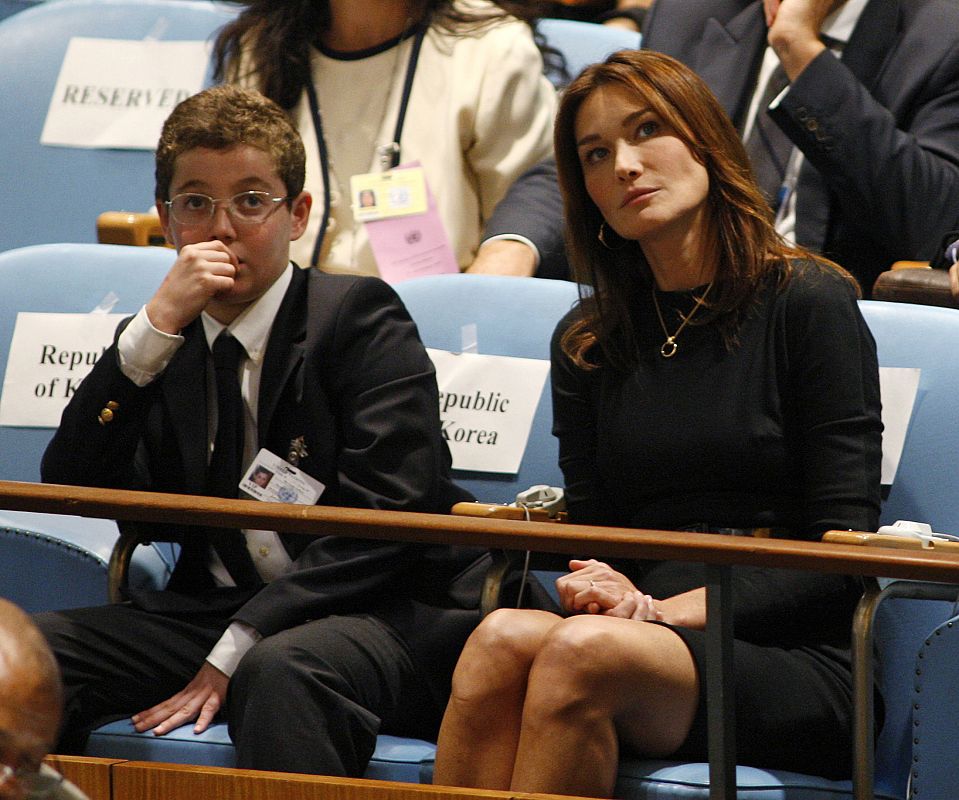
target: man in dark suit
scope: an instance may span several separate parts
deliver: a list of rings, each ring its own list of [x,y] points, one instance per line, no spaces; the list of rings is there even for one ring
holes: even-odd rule
[[[747,138],[755,116],[767,114],[796,148],[789,161],[796,174],[787,177],[784,207],[777,208],[780,228],[799,243],[830,256],[852,272],[868,294],[877,274],[899,259],[928,259],[933,256],[942,233],[954,224],[954,209],[959,206],[959,42],[941,32],[959,26],[959,5],[949,0],[845,0],[657,0],[644,25],[643,46],[672,55],[694,68],[708,83]],[[550,165],[546,164],[515,184],[487,227],[487,235],[519,233],[536,243],[544,259],[560,250],[559,198],[552,200],[557,212],[532,220],[523,209],[546,207]],[[768,44],[787,72],[789,88],[767,108],[758,108],[761,91],[757,89]],[[836,26],[827,46],[819,37]]]
[[[181,103],[166,121],[157,152],[157,207],[166,236],[179,251],[171,271],[146,306],[126,324],[72,399],[42,462],[44,481],[236,497],[246,468],[267,463],[294,502],[436,512],[467,496],[449,480],[449,455],[440,432],[435,374],[412,321],[394,292],[378,279],[331,276],[290,264],[288,245],[304,231],[312,200],[303,188],[305,154],[299,136],[281,110],[260,95],[231,87],[215,87]],[[132,714],[136,729],[161,734],[193,720],[199,732],[224,708],[241,767],[361,776],[380,731],[429,736],[439,722],[455,657],[477,618],[473,588],[458,579],[479,554],[454,548],[322,537],[281,536],[272,531],[175,530],[183,549],[166,591],[135,594],[127,604],[38,615],[37,620],[59,658],[66,690],[65,748],[106,717]]]

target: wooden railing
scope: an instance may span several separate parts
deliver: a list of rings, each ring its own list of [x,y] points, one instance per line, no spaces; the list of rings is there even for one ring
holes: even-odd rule
[[[548,522],[536,523],[443,515],[273,503],[159,493],[5,481],[0,481],[0,508],[5,509],[133,521],[275,530],[289,533],[437,543],[603,557],[690,561],[718,565],[761,565],[825,572],[959,583],[959,556],[940,550],[931,551],[884,548],[864,548],[857,545],[727,536],[699,533],[582,526]]]

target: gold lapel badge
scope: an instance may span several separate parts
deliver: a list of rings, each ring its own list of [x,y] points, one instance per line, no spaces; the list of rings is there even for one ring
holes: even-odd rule
[[[294,466],[299,466],[300,460],[308,457],[308,450],[305,441],[305,436],[301,435],[291,440],[290,447],[287,457],[288,462]]]

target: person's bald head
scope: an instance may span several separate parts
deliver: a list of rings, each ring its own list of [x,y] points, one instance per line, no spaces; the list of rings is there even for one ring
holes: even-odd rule
[[[14,604],[0,597],[0,763],[15,768],[35,768],[53,746],[56,740],[61,715],[62,691],[58,667],[46,641],[29,616]]]

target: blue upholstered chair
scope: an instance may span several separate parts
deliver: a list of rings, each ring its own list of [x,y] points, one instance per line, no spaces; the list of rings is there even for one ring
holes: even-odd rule
[[[875,749],[876,769],[874,800],[905,800],[906,786],[913,750],[913,711],[916,656],[931,631],[955,613],[955,605],[949,602],[895,598],[886,600],[878,608],[875,626],[876,655],[882,670],[881,682],[886,700],[884,725]],[[615,797],[625,800],[704,800],[710,797],[708,764],[632,759],[624,759],[620,765]],[[736,770],[736,797],[740,800],[851,800],[854,796],[851,780],[832,781],[815,776],[739,765]],[[931,707],[941,705],[954,721],[959,711],[954,694],[955,672],[949,692],[938,691],[933,699],[923,696]],[[955,739],[943,743],[937,732],[928,737],[940,747],[955,747]],[[936,798],[952,796],[929,792],[924,795]]]
[[[959,784],[959,759],[955,756],[959,739],[959,710],[956,698],[956,687],[959,676],[959,617],[953,617],[940,625],[930,634],[919,653],[914,667],[915,683],[912,698],[914,703],[912,761],[910,765],[912,797],[950,798],[956,795]]]
[[[215,723],[201,735],[193,734],[191,725],[185,725],[161,737],[137,733],[129,721],[124,719],[103,726],[92,733],[84,753],[87,756],[223,767],[234,767],[236,756],[234,747],[224,722]],[[369,779],[419,783],[429,782],[436,745],[422,740],[380,734],[364,777]]]
[[[953,424],[956,399],[959,395],[959,367],[954,356],[959,336],[959,310],[873,301],[861,301],[862,311],[877,343],[880,366],[921,368],[919,390],[896,479],[883,506],[882,524],[905,520],[929,522],[935,531],[959,534],[959,429]],[[876,617],[875,640],[886,707],[886,721],[875,748],[875,797],[884,800],[904,800],[911,756],[916,655],[931,631],[955,613],[952,602],[895,598],[880,604]],[[646,800],[666,798],[704,799],[710,796],[707,764],[625,759],[621,765],[616,795],[627,800]],[[851,781],[829,781],[813,776],[741,766],[737,768],[737,797],[752,800],[810,800],[824,798],[843,800],[853,797]],[[955,692],[956,671],[948,691],[937,692],[933,700],[925,692],[923,698],[930,729],[925,741],[939,741],[930,708],[943,709],[942,718],[959,719],[959,705]],[[945,794],[924,791],[922,796],[945,797],[954,795],[954,782]],[[955,738],[943,746],[955,748]]]
[[[454,274],[420,278],[400,283],[394,286],[417,325],[426,347],[452,351],[462,350],[461,330],[464,325],[476,324],[477,352],[483,355],[499,355],[548,360],[550,337],[559,320],[577,300],[577,285],[565,281],[480,275]],[[551,433],[552,405],[547,382],[535,415],[528,443],[518,473],[514,475],[454,471],[454,479],[483,502],[512,502],[518,492],[535,484],[562,486],[557,444]]]
[[[42,0],[0,0],[0,20],[31,7]]]
[[[573,20],[548,18],[537,21],[537,30],[544,38],[547,44],[561,53],[565,60],[568,79],[575,77],[581,70],[590,64],[602,61],[613,52],[624,49],[639,49],[641,42],[641,34],[623,28]],[[559,76],[551,76],[554,82],[560,85],[566,82]]]
[[[18,312],[88,313],[98,306],[110,291],[118,296],[115,312],[134,312],[148,299],[172,263],[173,251],[157,248],[125,248],[103,245],[40,245],[0,253],[0,386],[7,366],[7,357]],[[113,521],[0,510],[0,594],[31,611],[107,603],[107,562],[118,532]],[[40,458],[54,430],[50,428],[0,426],[0,479],[39,482]],[[131,580],[143,586],[165,582],[171,565],[169,547],[141,548],[131,570]]]
[[[4,163],[0,176],[0,251],[31,244],[55,242],[96,242],[96,217],[103,210],[145,211],[152,205],[153,151],[56,147],[40,145],[41,133],[67,45],[72,37],[178,40],[204,40],[235,15],[235,10],[207,0],[49,0],[10,16],[0,23],[0,109],[0,136],[4,149]]]

